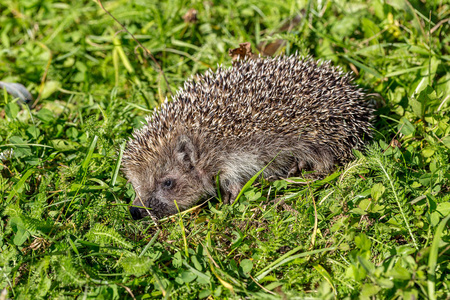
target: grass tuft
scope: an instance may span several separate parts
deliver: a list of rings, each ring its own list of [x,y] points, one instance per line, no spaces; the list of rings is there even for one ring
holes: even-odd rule
[[[446,299],[450,294],[450,239],[448,221],[450,213],[450,45],[450,1],[360,1],[253,1],[103,1],[103,6],[144,46],[140,48],[134,39],[94,1],[27,1],[3,0],[0,4],[0,86],[4,87],[0,97],[0,298],[34,299],[65,298],[146,299],[150,298],[195,299],[253,298],[258,299],[302,298],[329,299]],[[255,51],[259,44],[274,55],[300,53],[331,62],[354,74],[356,83],[373,95],[377,106],[373,137],[364,153],[355,152],[355,160],[322,180],[313,182],[298,178],[267,182],[254,177],[241,192],[233,205],[225,205],[218,198],[155,224],[150,218],[134,222],[127,208],[136,194],[120,171],[124,143],[154,109],[178,90],[186,79],[209,69],[232,64],[227,51],[249,41]],[[184,22],[183,17],[191,8],[197,11],[197,21]]]

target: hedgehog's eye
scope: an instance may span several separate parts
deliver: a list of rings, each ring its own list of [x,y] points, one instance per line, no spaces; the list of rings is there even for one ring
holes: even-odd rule
[[[174,180],[172,179],[166,179],[163,183],[164,190],[165,189],[171,189],[174,185]]]

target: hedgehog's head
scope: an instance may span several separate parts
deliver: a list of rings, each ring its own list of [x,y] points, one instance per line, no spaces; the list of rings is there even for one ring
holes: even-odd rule
[[[135,139],[129,142],[124,157],[124,171],[127,177],[131,182],[137,194],[130,211],[134,219],[139,219],[150,214],[156,218],[160,218],[177,213],[179,208],[180,212],[192,206],[210,191],[215,189],[212,180],[200,168],[198,147],[191,138],[185,135],[179,135],[174,138],[166,138],[160,140],[161,144],[152,146],[156,147],[152,149],[143,141]]]

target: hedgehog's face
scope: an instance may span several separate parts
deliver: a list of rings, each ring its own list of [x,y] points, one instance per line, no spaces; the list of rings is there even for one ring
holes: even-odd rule
[[[207,193],[208,188],[205,186],[210,184],[202,174],[198,166],[198,160],[194,144],[185,136],[180,136],[176,141],[174,145],[167,148],[158,160],[139,167],[139,170],[130,171],[126,171],[128,177],[132,183],[136,193],[136,197],[130,210],[134,219],[139,219],[150,214],[151,215],[160,218],[185,210],[192,206]]]

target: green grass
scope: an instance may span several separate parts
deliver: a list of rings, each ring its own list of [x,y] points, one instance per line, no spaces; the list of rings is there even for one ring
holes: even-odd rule
[[[0,287],[7,295],[0,298],[33,299],[63,298],[136,299],[156,298],[191,299],[255,298],[380,299],[448,299],[450,295],[450,240],[448,220],[450,213],[450,54],[449,0],[335,1],[169,1],[105,1],[104,6],[149,49],[164,71],[169,87],[155,64],[137,45],[94,1],[4,0],[0,3],[0,81],[21,83],[34,95],[36,105],[29,109],[0,89]],[[135,193],[120,172],[120,150],[124,142],[152,109],[181,87],[185,78],[221,64],[232,65],[227,50],[249,41],[254,49],[261,41],[286,40],[278,54],[301,53],[328,60],[348,71],[356,71],[356,83],[379,95],[374,137],[366,152],[357,153],[353,162],[321,181],[305,184],[293,181],[257,182],[246,188],[235,205],[224,205],[214,198],[201,208],[163,222],[156,228],[151,220],[133,221],[127,208]],[[298,14],[302,16],[300,23],[290,31],[279,32],[284,21]],[[182,17],[190,7],[198,10],[198,23],[184,24]]]

